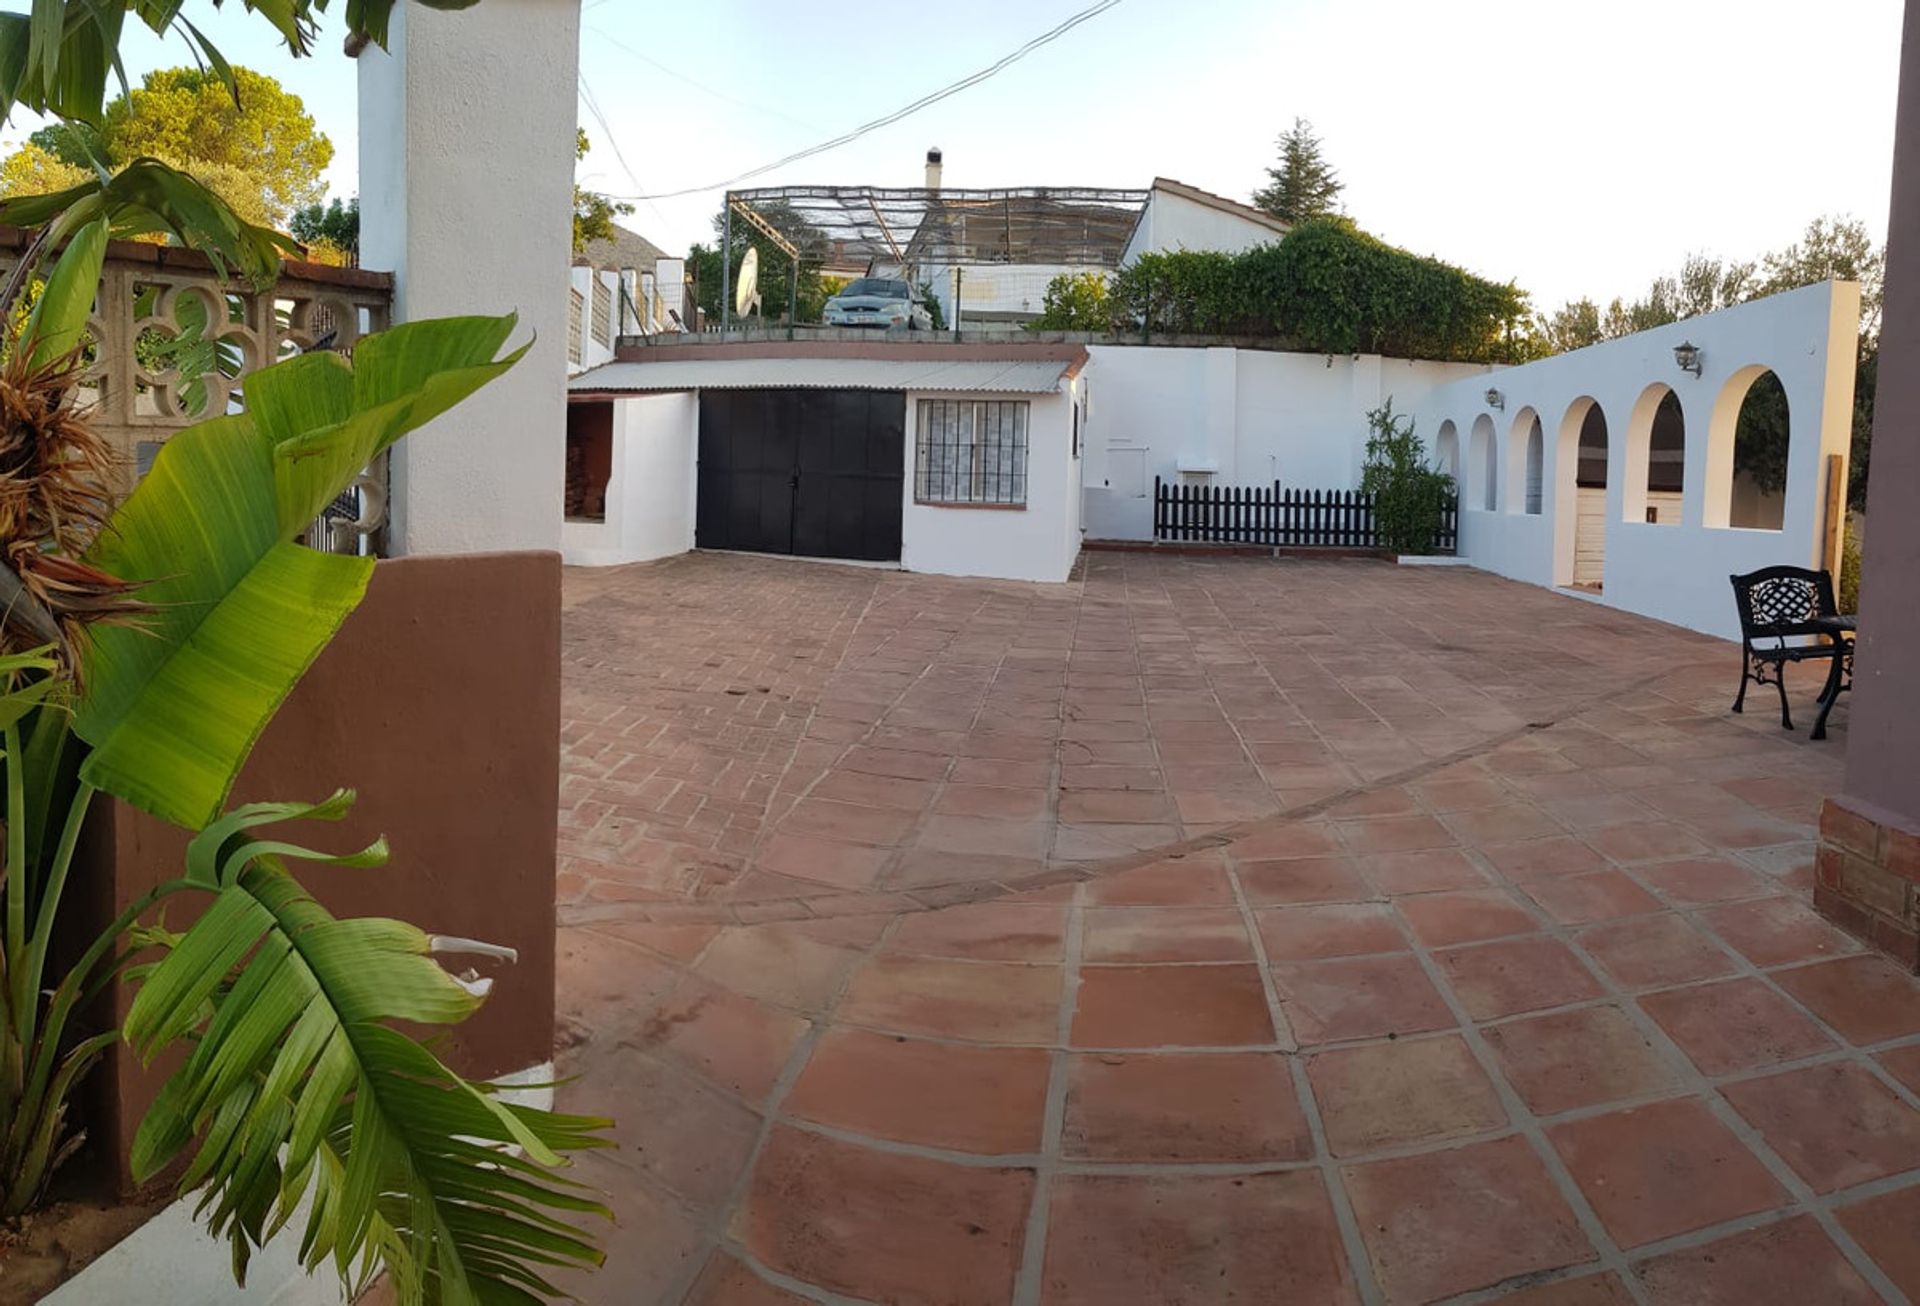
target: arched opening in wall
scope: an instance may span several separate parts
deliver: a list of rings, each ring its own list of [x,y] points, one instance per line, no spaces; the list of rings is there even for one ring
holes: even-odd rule
[[[1685,445],[1685,421],[1678,396],[1667,388],[1654,409],[1648,434],[1646,454],[1647,477],[1642,519],[1651,524],[1681,525],[1684,499]]]
[[[1490,512],[1497,509],[1498,473],[1498,451],[1493,419],[1484,413],[1476,418],[1470,433],[1465,487],[1461,497],[1463,506]]]
[[[1541,422],[1537,412],[1532,406],[1523,406],[1515,415],[1507,434],[1507,449],[1503,474],[1508,490],[1505,506],[1507,512],[1514,514],[1538,514],[1540,510],[1540,471],[1543,451],[1536,451],[1535,442],[1541,439]]]
[[[1775,373],[1767,369],[1754,378],[1742,399],[1734,429],[1731,480],[1729,490],[1728,523],[1730,527],[1778,531],[1783,528],[1789,439],[1789,408],[1784,388]]]
[[[1541,515],[1543,511],[1544,437],[1541,421],[1536,413],[1531,423],[1527,438],[1525,453],[1525,512],[1529,515]]]
[[[1556,493],[1556,581],[1560,584],[1597,592],[1603,587],[1606,537],[1606,504],[1610,466],[1608,425],[1603,410],[1591,397],[1582,397],[1571,404],[1561,424]]]
[[[1678,395],[1664,382],[1651,382],[1641,390],[1628,416],[1622,448],[1623,475],[1619,511],[1622,522],[1640,524],[1680,520],[1685,457],[1685,415]]]
[[[1432,464],[1435,470],[1458,479],[1459,474],[1458,446],[1459,439],[1455,423],[1449,419],[1442,422],[1437,433]]]

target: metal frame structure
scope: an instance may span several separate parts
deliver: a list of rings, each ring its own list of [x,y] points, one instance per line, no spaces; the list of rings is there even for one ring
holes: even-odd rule
[[[800,259],[890,261],[909,273],[923,266],[1042,265],[1116,268],[1149,197],[1148,190],[1083,187],[1035,187],[977,190],[840,186],[786,186],[726,192],[721,298],[723,330],[731,325],[733,220],[735,215],[788,256],[795,284]]]

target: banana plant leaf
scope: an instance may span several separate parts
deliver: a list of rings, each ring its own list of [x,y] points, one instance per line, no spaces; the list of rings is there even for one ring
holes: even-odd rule
[[[143,156],[106,178],[96,177],[62,191],[0,200],[0,224],[49,228],[49,241],[56,245],[87,224],[104,217],[117,239],[156,233],[205,254],[223,274],[231,267],[256,285],[272,281],[284,256],[299,256],[302,248],[289,236],[238,218],[224,201],[191,176],[159,160]]]
[[[352,1283],[383,1264],[403,1303],[540,1302],[554,1296],[543,1267],[598,1264],[602,1255],[574,1226],[581,1216],[608,1214],[588,1190],[551,1173],[570,1152],[607,1145],[604,1121],[507,1105],[488,1087],[465,1082],[389,1023],[452,1024],[472,1013],[482,997],[433,961],[434,939],[409,924],[385,919],[335,919],[284,870],[286,856],[363,865],[383,860],[383,847],[339,859],[252,835],[257,826],[297,817],[339,818],[352,796],[343,793],[317,805],[262,804],[238,810],[204,830],[189,847],[188,880],[217,894],[207,910],[148,974],[129,1013],[124,1033],[135,1050],[149,1059],[185,1035],[198,1034],[192,1053],[167,1084],[138,1131],[131,1158],[136,1176],[150,1178],[194,1146],[179,1188],[205,1191],[199,1208],[215,1235],[229,1238],[239,1272],[253,1249],[287,1225],[310,1199],[300,1250],[310,1270],[329,1260]]]
[[[85,692],[75,710],[74,731],[93,748],[81,770],[85,780],[169,821],[197,830],[219,811],[243,762],[274,712],[364,594],[373,560],[317,553],[293,541],[382,449],[514,365],[525,349],[496,358],[515,321],[510,317],[440,319],[399,326],[359,343],[353,366],[331,354],[306,354],[250,375],[243,386],[247,411],[196,424],[171,438],[86,559],[119,578],[147,582],[141,596],[156,609],[137,628],[96,626],[86,661]]]
[[[33,371],[65,356],[79,344],[87,328],[98,287],[108,239],[108,222],[101,217],[80,228],[62,252],[32,310],[22,336],[27,371]]]

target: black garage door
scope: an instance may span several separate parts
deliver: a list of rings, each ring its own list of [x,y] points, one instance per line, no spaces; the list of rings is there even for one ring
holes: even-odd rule
[[[905,396],[896,392],[805,390],[707,390],[700,393],[696,540],[698,547],[867,560],[898,560],[901,550]]]

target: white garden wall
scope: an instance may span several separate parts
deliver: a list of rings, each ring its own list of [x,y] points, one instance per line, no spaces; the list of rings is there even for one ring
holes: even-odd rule
[[[1830,474],[1844,487],[1851,428],[1859,291],[1854,283],[1828,282],[1514,368],[1398,396],[1430,440],[1450,424],[1462,440],[1460,554],[1486,570],[1547,586],[1574,580],[1576,498],[1574,472],[1579,428],[1589,406],[1598,405],[1606,422],[1608,463],[1599,600],[1620,608],[1729,638],[1739,634],[1727,576],[1775,564],[1821,567],[1831,531],[1825,498]],[[1734,528],[1733,443],[1740,404],[1754,380],[1766,369],[1777,375],[1787,395],[1789,414],[1788,481],[1778,531]],[[1671,504],[1650,503],[1647,487],[1648,438],[1654,410],[1668,388],[1677,396],[1685,422],[1684,481],[1678,522],[1669,523]],[[1528,515],[1519,478],[1525,436],[1537,414],[1545,435],[1542,512]],[[1678,368],[1673,348],[1685,342],[1700,349],[1700,376]],[[1488,462],[1477,456],[1488,439],[1496,453]],[[1488,404],[1488,387],[1499,391],[1500,407]],[[1491,471],[1493,508],[1484,508]],[[1662,524],[1645,521],[1652,505]]]
[[[1152,480],[1204,477],[1222,485],[1283,484],[1306,489],[1347,489],[1357,485],[1364,458],[1366,412],[1391,395],[1402,408],[1406,397],[1462,377],[1484,379],[1493,369],[1481,365],[1227,348],[1091,345],[1085,377],[1093,392],[1085,437],[1086,533],[1092,539],[1143,540],[1152,538]]]

